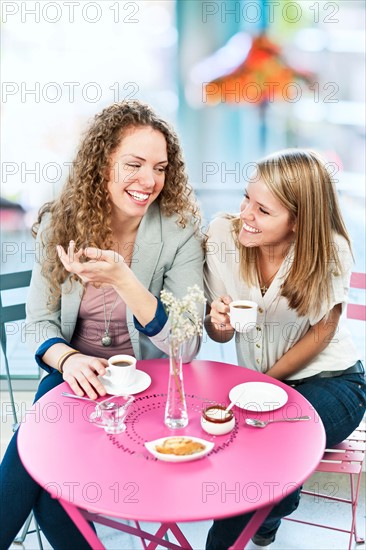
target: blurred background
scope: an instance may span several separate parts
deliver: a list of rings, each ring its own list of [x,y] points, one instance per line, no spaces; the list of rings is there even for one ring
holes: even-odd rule
[[[338,188],[343,212],[352,238],[355,255],[355,271],[365,272],[365,4],[363,0],[315,1],[258,0],[214,1],[185,0],[32,2],[2,1],[2,107],[1,271],[8,272],[32,268],[35,251],[29,228],[40,206],[55,197],[66,178],[82,132],[94,114],[115,101],[139,99],[149,103],[174,125],[181,139],[190,179],[201,205],[205,225],[218,210],[237,211],[242,198],[244,185],[256,159],[267,153],[286,147],[311,147],[325,156]],[[365,300],[360,291],[354,291],[353,301]],[[357,338],[364,357],[364,337]],[[18,366],[20,377],[24,363],[21,357]]]

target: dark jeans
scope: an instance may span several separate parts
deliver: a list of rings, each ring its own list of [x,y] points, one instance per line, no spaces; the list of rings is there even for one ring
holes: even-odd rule
[[[56,550],[64,550],[75,549],[82,550],[91,548],[57,500],[54,499],[34,481],[24,468],[19,456],[17,446],[17,433],[15,433],[8,447],[0,467],[0,494],[1,498],[0,517],[0,550],[7,550],[27,518],[32,509],[42,530],[52,547]],[[50,390],[63,382],[62,376],[57,370],[42,379],[35,397],[35,401]]]
[[[326,446],[331,447],[341,442],[357,428],[362,419],[366,409],[366,382],[363,374],[347,374],[332,378],[319,378],[301,384],[295,388],[300,393],[308,400],[321,417],[326,433]],[[225,550],[233,544],[249,521],[254,513],[250,513],[221,520],[215,520],[208,534],[206,545],[206,550]],[[274,507],[255,535],[255,543],[264,545],[269,544],[275,540],[276,533],[280,525],[282,518],[292,513],[298,507],[301,487],[281,501]]]

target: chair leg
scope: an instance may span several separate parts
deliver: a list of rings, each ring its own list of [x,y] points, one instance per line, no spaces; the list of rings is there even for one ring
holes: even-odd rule
[[[39,547],[40,550],[43,550],[43,546],[42,542],[41,533],[38,523],[35,518],[35,527],[38,541]]]
[[[35,532],[37,536],[39,548],[39,550],[43,550],[43,545],[41,536],[41,532],[38,523],[35,518],[33,512],[31,512],[28,517],[22,528],[21,534],[14,539],[14,543],[19,544],[23,544],[25,539],[27,535]],[[29,530],[32,519],[34,519],[35,529],[33,530]]]
[[[9,366],[6,354],[4,351],[4,359],[6,374],[7,383],[9,395],[11,406],[13,418],[13,426],[12,428],[14,433],[16,430],[18,425],[18,421],[15,403],[14,395],[12,386],[11,377]]]
[[[360,484],[362,476],[362,470],[357,476],[357,481],[355,487],[354,478],[354,474],[350,474],[351,497],[352,501],[352,522],[351,529],[349,546],[349,550],[351,549],[352,542],[353,536],[356,544],[360,544],[364,542],[364,539],[358,536],[357,533],[356,517],[359,494]]]
[[[17,536],[14,540],[15,543],[23,543],[27,535],[29,528],[31,522],[33,517],[33,512],[31,512],[28,517],[25,523],[24,524],[20,535]]]

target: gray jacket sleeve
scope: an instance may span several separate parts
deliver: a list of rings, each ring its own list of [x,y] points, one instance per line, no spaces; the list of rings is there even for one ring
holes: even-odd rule
[[[49,252],[51,246],[56,246],[56,243],[49,243],[45,236],[49,218],[45,216],[41,224],[36,241],[36,257],[32,272],[32,276],[26,305],[25,339],[29,348],[34,352],[45,342],[53,338],[61,338],[69,342],[71,339],[75,326],[83,289],[81,284],[77,282],[72,282],[68,279],[62,286],[62,299],[60,299],[54,308],[50,308],[49,304],[50,292],[49,283],[42,274],[42,265],[51,261]],[[62,310],[66,313],[62,317]]]
[[[203,251],[201,241],[195,233],[192,227],[186,228],[181,234],[181,238],[171,267],[165,272],[163,288],[171,293],[179,299],[186,295],[188,287],[196,285],[203,290]],[[187,341],[182,345],[182,354],[184,362],[189,362],[196,356],[200,348],[202,338],[198,335]],[[154,345],[168,355],[169,349],[169,338],[170,324],[169,319],[159,334],[150,338]],[[201,304],[197,304],[197,309],[202,319],[205,307]]]

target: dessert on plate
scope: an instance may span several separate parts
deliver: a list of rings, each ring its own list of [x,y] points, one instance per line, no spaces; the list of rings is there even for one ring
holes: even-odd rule
[[[201,452],[207,448],[201,442],[195,441],[190,438],[186,437],[179,437],[179,436],[167,438],[162,444],[156,446],[156,451],[162,454],[170,454],[180,456],[185,455],[189,455]]]

